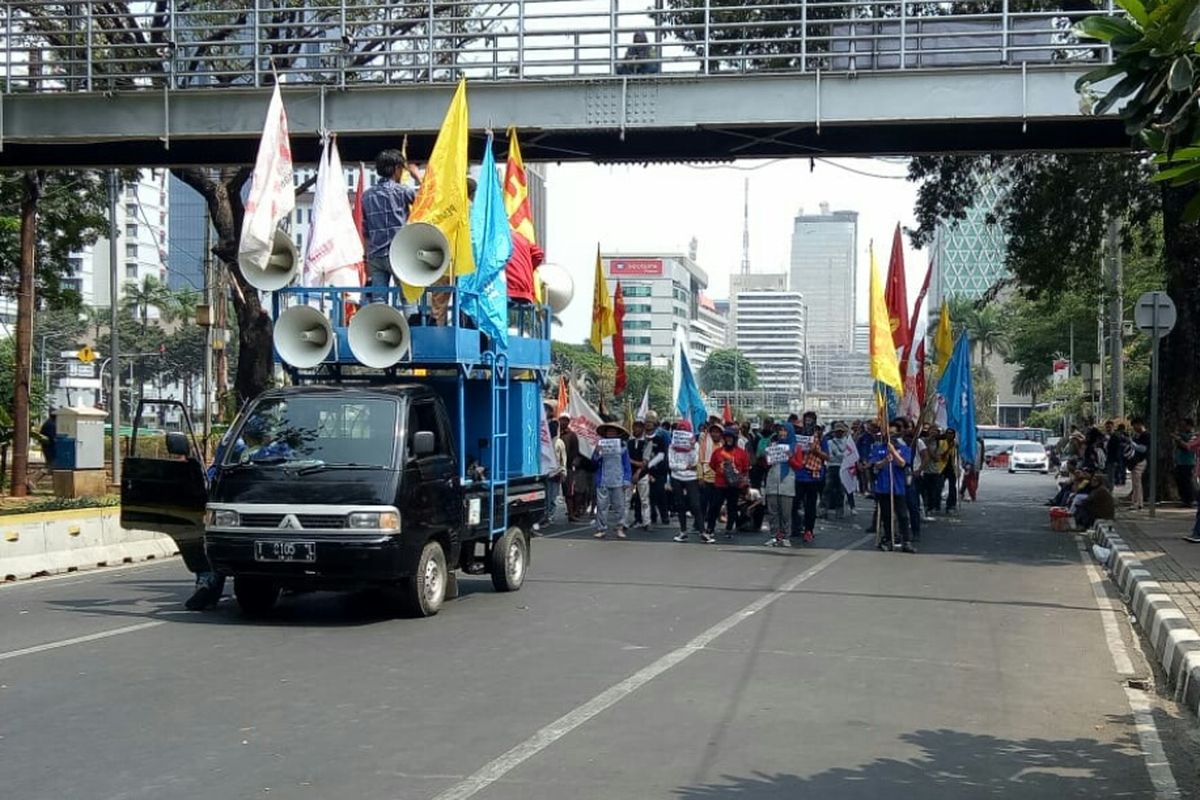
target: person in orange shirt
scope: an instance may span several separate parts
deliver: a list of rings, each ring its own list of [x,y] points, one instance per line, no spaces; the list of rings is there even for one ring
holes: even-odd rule
[[[742,483],[748,483],[750,462],[747,452],[738,446],[739,432],[735,426],[729,426],[722,431],[722,447],[714,451],[709,461],[709,465],[714,474],[715,501],[709,505],[707,516],[707,533],[712,536],[722,505],[726,506],[727,519],[726,524],[726,538],[731,538],[736,524],[739,493]]]

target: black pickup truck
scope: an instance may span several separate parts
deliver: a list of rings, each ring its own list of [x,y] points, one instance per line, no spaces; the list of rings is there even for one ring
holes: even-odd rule
[[[545,476],[504,472],[497,481],[488,475],[478,454],[495,444],[483,436],[466,447],[458,440],[472,431],[470,409],[446,407],[453,395],[422,381],[382,387],[302,386],[268,391],[246,406],[221,442],[212,465],[205,469],[193,439],[182,433],[166,433],[166,459],[137,456],[137,421],[122,479],[122,526],[172,535],[192,572],[211,569],[234,578],[234,594],[244,613],[261,616],[272,609],[283,590],[348,590],[382,588],[399,597],[403,610],[414,616],[433,616],[456,591],[456,568],[470,574],[489,574],[497,591],[519,590],[530,562],[530,530],[545,515]],[[470,468],[461,462],[473,450]]]

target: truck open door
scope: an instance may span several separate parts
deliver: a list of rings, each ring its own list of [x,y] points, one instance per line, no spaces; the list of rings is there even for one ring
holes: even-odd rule
[[[205,507],[207,500],[207,485],[205,469],[186,408],[177,400],[142,399],[138,406],[126,456],[122,462],[121,505],[121,524],[123,528],[158,532],[171,537],[176,543],[187,568],[193,572],[206,572],[209,568],[203,545]],[[147,406],[178,408],[185,433],[141,430],[143,415]]]

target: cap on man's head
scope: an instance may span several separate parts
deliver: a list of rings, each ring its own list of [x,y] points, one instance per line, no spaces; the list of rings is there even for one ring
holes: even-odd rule
[[[646,424],[658,424],[659,420],[658,416],[656,412],[652,410],[648,410],[645,415],[644,420]]]

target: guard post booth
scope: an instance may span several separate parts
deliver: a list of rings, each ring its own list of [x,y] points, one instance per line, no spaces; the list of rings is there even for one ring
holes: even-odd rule
[[[56,412],[57,432],[55,445],[54,488],[55,496],[71,498],[101,496],[107,493],[107,478],[104,465],[104,429],[107,416],[105,412],[90,407],[74,406],[61,408]]]

